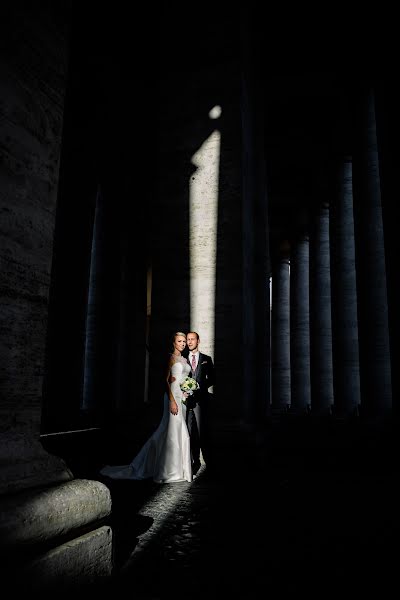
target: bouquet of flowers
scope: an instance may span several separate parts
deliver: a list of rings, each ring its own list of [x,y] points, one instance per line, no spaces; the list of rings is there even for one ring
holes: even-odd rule
[[[181,390],[186,393],[190,396],[192,395],[194,391],[198,390],[200,386],[196,380],[188,376],[187,375],[180,385]],[[183,398],[183,402],[186,403],[187,398]]]

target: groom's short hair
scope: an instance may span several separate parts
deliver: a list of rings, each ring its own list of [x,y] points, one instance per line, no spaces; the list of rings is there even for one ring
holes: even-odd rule
[[[190,331],[188,332],[187,332],[186,336],[190,334],[196,335],[198,342],[200,338],[199,339],[199,334],[195,331]]]

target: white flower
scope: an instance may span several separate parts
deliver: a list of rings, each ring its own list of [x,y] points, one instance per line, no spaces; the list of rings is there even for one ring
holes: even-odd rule
[[[192,395],[194,391],[198,390],[200,386],[196,380],[188,376],[181,382],[180,386],[181,390],[189,395]],[[184,404],[186,400],[186,398],[185,397],[183,400]]]

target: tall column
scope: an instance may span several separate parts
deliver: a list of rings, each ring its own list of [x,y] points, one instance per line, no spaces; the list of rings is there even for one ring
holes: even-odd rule
[[[281,253],[278,258],[273,267],[272,278],[272,309],[271,332],[271,378],[272,410],[279,413],[285,411],[290,405],[291,400],[290,379],[290,276],[288,248],[282,248]]]
[[[7,160],[1,162],[1,201],[5,209],[1,214],[6,219],[0,243],[0,370],[0,549],[3,571],[3,586],[9,579],[13,586],[34,589],[42,595],[59,585],[70,584],[77,589],[109,578],[112,571],[113,550],[111,528],[105,524],[111,512],[111,495],[103,483],[74,476],[63,458],[74,453],[50,452],[48,438],[40,437],[43,409],[42,387],[47,353],[46,338],[57,342],[51,348],[52,364],[56,366],[51,393],[46,399],[56,420],[63,413],[68,417],[70,404],[79,408],[81,379],[74,368],[82,374],[82,344],[86,300],[85,285],[89,261],[92,223],[92,188],[84,178],[94,153],[88,153],[80,167],[79,160],[90,138],[85,127],[95,110],[89,103],[87,89],[79,87],[79,118],[70,120],[68,116],[67,70],[71,73],[70,9],[65,5],[53,11],[43,5],[32,8],[25,3],[9,4],[2,15],[2,41],[8,52],[2,55],[0,73],[1,96],[0,119],[6,135],[1,145]],[[63,202],[60,190],[65,174],[60,158],[62,128],[72,127],[74,142],[69,147],[72,164],[71,177]],[[50,335],[54,314],[48,319],[48,310],[57,289],[60,327]],[[56,286],[50,293],[50,271],[58,271]],[[68,432],[64,435],[76,441],[76,437]],[[91,80],[86,68],[84,80]],[[67,159],[64,146],[62,163]],[[56,446],[58,435],[51,438]]]
[[[248,12],[244,9],[242,23],[242,63],[241,112],[243,165],[242,174],[242,220],[243,300],[243,343],[246,350],[243,357],[243,416],[246,421],[260,425],[269,414],[270,404],[270,384],[269,380],[270,366],[269,337],[269,288],[268,281],[270,269],[269,248],[268,203],[266,183],[264,139],[264,103],[259,92],[259,79],[265,75],[257,70],[257,53],[256,40],[249,32]]]
[[[334,403],[333,387],[332,338],[331,301],[330,245],[329,226],[329,203],[324,203],[319,208],[313,220],[310,235],[310,354],[311,380],[311,405],[312,413],[318,416],[330,414]]]
[[[92,240],[89,288],[87,302],[83,306],[86,318],[83,390],[81,406],[91,423],[104,424],[111,414],[132,418],[143,402],[145,350],[146,298],[146,243],[132,235],[132,224],[129,214],[127,182],[123,179],[116,181],[105,170],[98,189]],[[147,213],[145,207],[135,220],[136,232],[145,230]]]
[[[346,157],[338,167],[336,194],[331,209],[330,235],[331,239],[331,271],[332,317],[333,368],[334,412],[337,417],[348,417],[357,413],[360,401],[359,358],[358,339],[357,308],[354,231],[352,185],[352,165],[351,158]]]
[[[399,187],[398,166],[400,162],[400,148],[399,144],[400,134],[399,96],[397,79],[394,75],[379,81],[376,87],[376,114],[380,177],[382,200],[382,211],[386,269],[391,366],[391,381],[393,408],[394,415],[397,421],[399,416],[400,380],[400,371],[399,367],[400,361],[400,294],[398,258],[400,254],[400,239],[398,221],[398,193]]]
[[[38,6],[33,20],[31,8],[17,3],[8,7],[3,16],[2,40],[9,51],[2,56],[0,72],[2,99],[0,110],[1,132],[1,213],[2,230],[0,246],[0,371],[0,494],[67,480],[72,477],[69,470],[61,459],[45,452],[39,440],[42,415],[42,390],[45,364],[50,276],[53,260],[53,243],[59,179],[59,164],[68,66],[67,11],[58,13],[58,24],[54,19],[54,14]],[[75,247],[77,255],[76,232],[81,228],[75,212],[75,228],[72,236],[67,237],[73,261]],[[62,388],[69,377],[70,363],[66,363],[58,387]],[[57,408],[59,398],[56,392],[52,400]],[[85,251],[80,248],[79,261]],[[30,52],[20,51],[29,48]]]
[[[359,91],[355,100],[355,150],[353,160],[353,182],[355,235],[358,311],[358,324],[360,348],[360,376],[362,413],[370,417],[380,417],[390,412],[392,405],[387,296],[386,285],[386,272],[378,154],[375,115],[375,100],[372,88]]]
[[[310,362],[309,292],[309,238],[304,236],[294,244],[291,255],[290,282],[290,355],[291,377],[291,408],[294,413],[306,413],[311,403]]]
[[[87,307],[84,376],[82,408],[94,417],[97,423],[104,423],[108,411],[112,408],[115,401],[117,381],[121,374],[119,370],[120,349],[127,335],[127,331],[118,331],[119,320],[122,316],[121,295],[121,233],[119,213],[120,205],[112,201],[112,193],[109,185],[104,183],[97,197],[91,257],[90,278]]]

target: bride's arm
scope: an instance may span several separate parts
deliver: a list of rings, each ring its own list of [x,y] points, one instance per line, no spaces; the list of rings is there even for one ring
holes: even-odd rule
[[[171,387],[170,383],[171,371],[172,366],[175,362],[175,360],[172,355],[171,355],[168,367],[167,375],[166,376],[167,392],[169,399],[169,405],[171,414],[176,415],[178,414],[178,406],[174,397]]]

